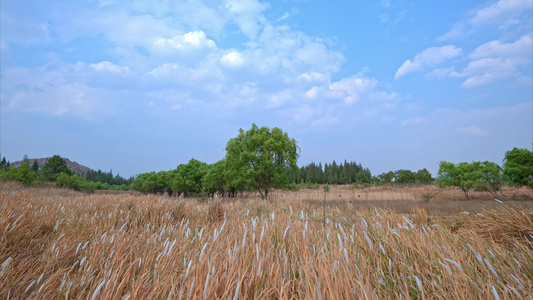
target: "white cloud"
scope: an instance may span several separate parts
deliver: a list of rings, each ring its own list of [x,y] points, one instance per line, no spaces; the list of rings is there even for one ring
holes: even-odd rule
[[[329,85],[329,89],[332,91],[331,95],[336,98],[342,98],[346,104],[351,104],[357,102],[364,95],[374,90],[377,84],[377,80],[363,77],[359,76],[354,76],[356,77],[344,78],[339,81],[333,83]]]
[[[286,19],[290,17],[291,15],[290,13],[286,11],[287,12],[284,12],[283,16],[277,19],[276,22],[279,22]]]
[[[172,21],[164,18],[160,19],[148,14],[131,15],[127,12],[119,11],[114,11],[103,14],[91,21],[93,30],[108,36],[109,40],[119,46],[131,47],[140,46],[151,48],[154,43],[161,37],[174,36],[181,34],[181,30],[173,26]]]
[[[183,52],[187,53],[194,52],[204,49],[212,50],[216,49],[216,43],[212,40],[208,39],[203,31],[200,30],[187,33],[183,35],[177,35],[170,39],[160,38],[154,41],[152,48],[156,51],[169,53],[176,52]]]
[[[489,135],[489,132],[486,131],[477,126],[467,126],[469,127],[465,127],[456,129],[457,132],[460,133],[469,135],[474,136],[482,136]]]
[[[450,40],[454,40],[458,39],[463,38],[471,34],[472,34],[472,30],[468,29],[464,22],[456,22],[452,27],[452,29],[443,35],[436,38],[437,41],[442,42]]]
[[[409,73],[417,71],[421,71],[427,67],[431,67],[435,66],[444,61],[458,56],[462,54],[462,49],[457,47],[453,45],[448,45],[440,47],[431,47],[426,49],[419,53],[411,60],[407,59],[397,71],[395,75],[395,79],[396,79]]]
[[[451,67],[447,68],[438,68],[431,71],[427,73],[426,74],[425,76],[429,78],[436,78],[440,79],[447,78],[454,72],[454,67]]]
[[[519,76],[520,72],[517,70],[517,66],[521,64],[521,61],[516,59],[494,58],[483,58],[471,62],[461,73],[453,74],[455,76],[468,77],[463,83],[463,87],[474,87],[484,85],[495,81],[514,76]]]
[[[237,51],[231,51],[221,57],[220,60],[221,64],[226,67],[233,69],[237,69],[243,67],[245,64],[245,60],[242,54]]]
[[[341,118],[335,114],[342,111],[342,106],[363,100],[378,101],[371,108],[377,112],[390,106],[389,100],[395,98],[396,94],[379,90],[377,80],[358,74],[331,82],[332,75],[340,70],[345,58],[339,50],[334,39],[311,36],[265,17],[264,12],[270,5],[256,0],[224,0],[221,5],[204,5],[202,1],[194,0],[183,2],[134,2],[118,0],[95,9],[93,4],[91,9],[79,15],[79,21],[73,23],[73,28],[58,25],[64,32],[57,33],[63,41],[73,41],[77,37],[104,37],[106,45],[103,50],[113,53],[109,59],[88,62],[66,63],[59,60],[50,64],[61,69],[56,71],[47,70],[26,76],[14,77],[3,75],[2,80],[3,98],[19,110],[26,110],[30,108],[27,92],[15,90],[18,84],[45,91],[58,98],[45,107],[57,107],[57,115],[80,115],[84,103],[90,105],[85,108],[88,114],[93,115],[102,107],[97,97],[113,92],[134,91],[145,109],[147,104],[154,112],[163,109],[190,110],[194,103],[202,103],[210,107],[231,107],[235,106],[269,108],[279,112],[297,109],[311,102],[321,108],[325,102],[332,105],[329,117],[319,111],[315,113],[317,124],[331,124]],[[65,94],[72,95],[72,101],[67,102],[49,87],[48,83],[61,87]],[[204,25],[200,20],[193,21],[192,15],[208,21],[213,13],[217,23]],[[244,41],[234,48],[227,42],[235,37]],[[11,101],[16,93],[21,100]],[[236,24],[240,32],[236,32],[232,23]],[[289,12],[281,18],[290,17]],[[76,95],[75,90],[84,91]],[[109,102],[108,96],[101,97]],[[307,125],[313,121],[307,118]],[[199,7],[197,12],[194,5]]]
[[[271,96],[268,102],[267,107],[271,108],[275,107],[279,107],[283,105],[287,102],[293,99],[291,92],[289,91],[284,90],[277,93]]]
[[[95,117],[95,113],[99,112],[101,103],[99,100],[98,91],[90,87],[78,84],[57,84],[40,90],[34,89],[17,92],[7,99],[7,111],[26,111],[57,116],[72,115],[86,119],[91,119]]]
[[[305,97],[308,98],[313,99],[318,97],[319,91],[319,87],[317,86],[313,86],[312,88],[305,92]]]
[[[261,29],[266,22],[266,18],[262,14],[263,11],[268,8],[269,4],[264,4],[256,0],[226,0],[225,6],[230,13],[235,17],[235,21],[242,31],[249,39],[254,40]]]
[[[476,59],[493,57],[510,58],[519,58],[517,57],[531,58],[533,50],[533,34],[529,34],[523,36],[518,40],[512,43],[503,43],[497,40],[492,41],[484,44],[475,49],[475,51],[469,55],[470,58],[475,60]]]
[[[375,78],[365,77],[360,73],[351,77],[345,78],[333,83],[329,84],[328,96],[331,98],[343,99],[345,104],[352,104],[364,98],[370,100],[374,100],[385,101],[379,104],[381,107],[385,107],[389,105],[390,101],[394,101],[398,96],[397,93],[381,91],[377,88],[378,82]]]
[[[471,16],[466,20],[457,22],[453,25],[451,30],[441,36],[437,37],[437,41],[441,42],[449,40],[454,40],[463,39],[469,36],[484,26],[491,24],[502,24],[497,28],[500,30],[507,30],[516,26],[521,23],[523,19],[522,16],[526,11],[533,9],[533,2],[530,0],[500,0],[495,3],[491,4],[471,13]],[[529,16],[532,14],[529,11]]]
[[[501,0],[489,6],[484,8],[477,11],[474,16],[469,22],[474,25],[479,25],[487,23],[501,22],[503,20],[509,19],[521,13],[525,10],[529,10],[533,9],[533,2],[530,0]]]
[[[130,70],[128,67],[120,66],[114,64],[108,61],[104,61],[99,63],[89,65],[95,70],[99,72],[107,72],[119,74],[126,74],[130,72]]]
[[[330,78],[326,75],[321,73],[315,72],[306,72],[308,73],[304,73],[299,76],[298,75],[298,79],[304,80],[305,82],[314,83],[321,83],[328,82],[326,81]]]
[[[524,77],[519,69],[521,66],[530,65],[533,52],[533,43],[532,34],[527,34],[516,41],[511,43],[505,43],[495,40],[484,44],[475,49],[469,56],[472,60],[461,72],[448,72],[449,76],[454,77],[468,77],[461,86],[466,87],[477,87],[508,78],[519,78]]]

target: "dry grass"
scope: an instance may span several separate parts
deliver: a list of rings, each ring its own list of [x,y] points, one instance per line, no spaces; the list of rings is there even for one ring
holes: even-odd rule
[[[269,202],[250,199],[246,201],[202,203],[163,196],[148,196],[128,194],[83,194],[50,188],[25,188],[19,185],[0,183],[1,196],[0,209],[0,299],[186,299],[229,299],[327,299],[350,298],[379,299],[517,299],[533,297],[532,209],[498,204],[501,208],[451,216],[446,219],[434,216],[424,207],[413,208],[409,214],[401,214],[389,209],[363,207],[356,201],[326,207],[326,229],[323,228],[322,207],[313,205],[313,200],[288,194]],[[420,200],[393,201],[423,204]]]

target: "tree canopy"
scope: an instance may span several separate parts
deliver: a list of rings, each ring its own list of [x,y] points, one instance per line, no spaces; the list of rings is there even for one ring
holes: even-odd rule
[[[268,199],[268,193],[273,188],[287,187],[289,181],[289,176],[286,169],[291,169],[297,172],[298,168],[296,164],[300,154],[300,150],[295,140],[290,138],[287,133],[276,127],[271,129],[265,126],[259,128],[256,124],[252,124],[252,127],[246,131],[240,128],[238,136],[229,140],[226,146],[226,152],[227,181],[229,185],[241,186],[254,190],[260,193],[262,199]]]
[[[60,173],[64,173],[68,175],[72,175],[73,173],[67,166],[66,161],[58,155],[55,155],[47,161],[42,168],[42,171],[47,180],[54,181],[56,181],[57,177]]]
[[[503,173],[506,178],[508,182],[516,186],[528,186],[533,188],[533,151],[526,149],[513,148],[512,150],[506,152],[503,165]]]
[[[480,190],[487,191],[496,196],[502,184],[502,168],[493,162],[485,161],[483,162],[475,161],[471,163],[463,162],[456,164],[450,163],[452,162],[441,161],[439,165],[438,177],[437,181],[440,187],[455,186],[460,188],[464,193],[466,198],[470,200],[469,192],[473,190]]]

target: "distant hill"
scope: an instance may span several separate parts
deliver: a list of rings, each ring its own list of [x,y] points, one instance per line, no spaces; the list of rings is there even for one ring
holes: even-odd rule
[[[75,161],[73,162],[67,158],[62,157],[66,162],[68,168],[76,174],[80,175],[81,174],[85,173],[91,169],[76,162]],[[51,157],[47,157],[45,158],[30,158],[29,161],[30,162],[29,167],[33,165],[34,161],[37,161],[40,170],[41,169]],[[11,164],[15,167],[19,167],[22,163],[22,161],[16,161]]]

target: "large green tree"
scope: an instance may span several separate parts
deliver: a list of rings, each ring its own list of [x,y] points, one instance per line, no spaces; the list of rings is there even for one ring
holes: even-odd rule
[[[265,126],[259,128],[256,124],[252,124],[252,127],[246,131],[240,128],[238,136],[229,140],[226,146],[226,163],[227,171],[226,176],[228,184],[238,186],[243,186],[248,189],[254,190],[260,193],[262,199],[268,199],[269,191],[273,188],[280,188],[288,186],[289,176],[286,169],[289,168],[297,172],[298,170],[297,162],[300,152],[297,142],[280,129],[276,127],[271,129]]]
[[[206,163],[199,161],[195,159],[191,159],[187,164],[182,164],[178,166],[176,170],[172,171],[172,173],[169,180],[172,191],[179,194],[184,193],[186,196],[199,193],[202,191],[202,182],[203,178],[207,172],[208,166]]]
[[[72,175],[73,173],[67,166],[66,161],[58,155],[55,155],[47,161],[44,165],[41,170],[47,180],[54,181],[56,181],[57,176],[61,173],[64,173],[68,175]]]
[[[503,165],[503,173],[508,182],[513,185],[518,186],[528,186],[533,188],[533,151],[526,149],[513,148],[512,150],[506,152]]]
[[[473,190],[483,191],[487,191],[496,196],[502,184],[502,168],[495,163],[487,161],[482,162],[478,161],[474,161],[471,163],[463,162],[456,164],[450,162],[440,161],[439,168],[438,177],[437,181],[440,187],[453,186],[459,187],[464,193],[467,199],[470,199],[469,192]]]
[[[483,190],[487,191],[493,195],[493,196],[498,197],[498,193],[501,189],[501,186],[503,183],[502,167],[493,162],[485,161],[478,164],[479,168],[478,171],[480,175],[479,182],[477,186],[476,186],[478,190]]]
[[[475,185],[476,177],[479,177],[479,174],[475,174],[475,169],[473,165],[467,162],[463,162],[456,164],[450,162],[442,161],[439,164],[438,178],[437,181],[440,187],[443,188],[449,186],[455,186],[460,188],[464,193],[466,198],[470,200],[469,192],[474,189]]]

